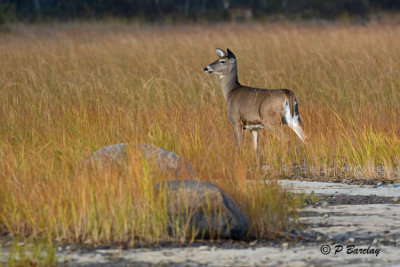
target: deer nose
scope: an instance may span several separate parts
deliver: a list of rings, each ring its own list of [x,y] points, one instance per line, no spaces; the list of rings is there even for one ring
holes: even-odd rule
[[[207,66],[203,68],[203,72],[204,70],[205,72],[208,71],[208,67]]]

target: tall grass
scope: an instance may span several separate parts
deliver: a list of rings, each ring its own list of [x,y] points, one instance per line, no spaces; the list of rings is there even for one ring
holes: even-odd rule
[[[27,236],[44,236],[64,241],[88,243],[121,242],[132,244],[137,240],[152,242],[168,239],[165,229],[165,212],[153,197],[150,170],[136,166],[126,174],[107,173],[100,175],[74,173],[78,163],[90,153],[101,146],[123,142],[152,144],[176,152],[191,162],[199,179],[214,182],[232,197],[250,221],[250,233],[256,237],[273,237],[288,226],[288,219],[295,203],[277,186],[249,186],[245,180],[298,175],[315,179],[340,176],[361,179],[382,178],[399,181],[398,167],[400,162],[399,120],[400,86],[400,27],[391,25],[332,27],[254,25],[238,26],[229,25],[162,28],[100,25],[68,26],[17,28],[13,33],[1,33],[0,39],[0,230]],[[202,68],[216,58],[215,47],[229,48],[237,55],[240,83],[264,88],[289,88],[295,91],[299,101],[301,117],[311,141],[304,147],[289,130],[290,141],[281,142],[267,133],[262,133],[259,142],[261,163],[269,168],[256,168],[250,143],[244,146],[242,153],[237,153],[218,79],[202,72]]]

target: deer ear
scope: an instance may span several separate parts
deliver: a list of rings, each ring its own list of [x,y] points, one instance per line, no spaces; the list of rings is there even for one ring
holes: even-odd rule
[[[236,58],[234,54],[233,54],[231,50],[230,51],[228,47],[227,52],[228,52],[227,55],[230,60],[232,59],[235,60]]]
[[[234,63],[236,61],[236,57],[235,56],[228,48],[227,51],[228,52],[227,55],[230,62]]]
[[[221,49],[217,48],[216,51],[217,55],[221,58],[222,58],[227,56],[226,52],[225,52]]]

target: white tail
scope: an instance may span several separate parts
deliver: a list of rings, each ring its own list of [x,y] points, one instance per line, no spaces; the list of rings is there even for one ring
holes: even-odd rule
[[[302,126],[300,125],[299,120],[300,119],[297,108],[297,101],[294,97],[293,110],[292,112],[287,98],[283,105],[283,117],[285,121],[285,124],[287,124],[305,144],[305,134]]]

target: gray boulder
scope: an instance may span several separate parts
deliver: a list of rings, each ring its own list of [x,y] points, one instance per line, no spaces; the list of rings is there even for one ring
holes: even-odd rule
[[[248,223],[246,219],[229,196],[216,186],[208,182],[190,180],[180,181],[172,181],[162,182],[155,185],[156,192],[162,191],[165,193],[167,209],[169,216],[169,229],[172,235],[178,224],[189,233],[195,233],[195,238],[220,238],[225,239],[227,238],[238,239],[242,238],[247,231]]]
[[[178,155],[172,152],[152,145],[144,144],[132,144],[123,143],[119,144],[111,145],[103,147],[94,152],[85,159],[83,163],[86,166],[100,170],[111,167],[115,168],[126,167],[129,162],[130,157],[140,157],[151,163],[155,164],[161,173],[167,173],[172,174],[176,177],[193,178],[194,174],[191,164],[188,161],[184,160]]]

